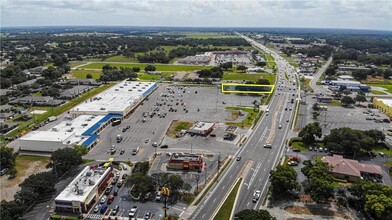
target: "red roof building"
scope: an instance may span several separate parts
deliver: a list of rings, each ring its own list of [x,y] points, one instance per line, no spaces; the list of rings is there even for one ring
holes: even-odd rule
[[[331,172],[334,177],[341,179],[345,179],[349,181],[354,182],[364,177],[369,178],[373,177],[382,178],[382,168],[378,165],[359,163],[358,161],[344,158],[340,155],[335,155],[333,156],[327,156],[322,158],[322,161],[329,164],[331,167]]]

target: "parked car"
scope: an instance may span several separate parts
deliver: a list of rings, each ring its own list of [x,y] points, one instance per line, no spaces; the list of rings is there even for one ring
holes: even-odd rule
[[[385,154],[382,152],[377,153],[382,157],[385,157]]]
[[[94,213],[98,213],[101,207],[101,205],[99,204],[97,205],[96,205],[93,211]]]
[[[113,187],[114,186],[110,186],[106,188],[105,191],[105,195],[109,195]]]
[[[100,202],[102,204],[106,202],[107,198],[107,196],[105,195],[101,197]]]
[[[108,207],[107,205],[102,205],[100,211],[101,214],[104,214],[106,211]]]
[[[8,172],[9,170],[9,168],[5,168],[0,171],[0,176],[2,176]]]
[[[242,160],[241,159],[241,157],[239,156],[235,159],[238,161]]]
[[[116,216],[117,215],[119,210],[119,206],[118,205],[116,206],[115,207],[112,211],[112,216]]]
[[[129,218],[132,219],[130,218],[135,218],[137,216],[138,208],[137,206],[133,206],[130,211],[129,214]]]
[[[144,219],[146,220],[150,219],[151,215],[151,212],[149,211],[147,211],[144,216]]]
[[[155,202],[160,202],[162,197],[161,192],[157,192],[155,199]]]
[[[117,187],[120,187],[118,188],[122,187],[123,183],[123,180],[119,180],[117,184]]]
[[[111,194],[108,198],[107,203],[109,205],[113,202],[114,198],[113,194],[112,196]]]
[[[118,195],[118,190],[119,192],[118,188],[115,188],[113,192],[113,195],[116,196]]]
[[[164,149],[168,148],[168,145],[166,143],[165,145],[161,145],[160,148]]]

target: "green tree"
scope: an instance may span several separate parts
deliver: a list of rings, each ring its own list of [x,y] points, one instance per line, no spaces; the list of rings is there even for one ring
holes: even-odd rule
[[[272,216],[271,215],[267,210],[261,210],[245,209],[235,214],[235,215],[234,219],[241,220],[276,220],[276,218]]]
[[[89,73],[87,74],[86,75],[87,80],[88,79],[92,79],[93,78],[91,74]]]
[[[285,165],[283,165],[283,166],[279,164],[276,168],[276,169],[271,171],[271,183],[273,195],[281,195],[294,190],[299,190],[302,188],[296,180],[297,176],[296,172],[292,167]]]
[[[151,71],[155,71],[156,69],[156,67],[152,65],[148,65],[145,67],[145,71],[147,72]]]
[[[257,84],[266,85],[270,85],[270,83],[268,79],[260,78],[262,79],[258,79],[256,83]]]
[[[133,72],[137,72],[135,73],[140,72],[140,67],[132,67]]]
[[[349,187],[348,190],[354,197],[358,203],[360,207],[356,207],[361,210],[365,210],[371,214],[376,219],[385,219],[385,216],[392,216],[392,187],[387,185],[383,185],[371,182],[367,180],[361,180],[356,182]]]
[[[376,142],[381,142],[385,141],[385,137],[386,137],[384,133],[382,131],[375,129],[370,129],[372,130],[368,130],[364,131],[365,134],[370,137]]]
[[[5,220],[10,220],[19,219],[24,215],[26,207],[25,208],[24,204],[19,201],[9,201],[2,200],[0,206],[0,219]]]
[[[306,144],[313,144],[315,141],[315,137],[321,138],[322,134],[322,128],[321,128],[319,123],[318,122],[314,122],[307,125],[300,131],[299,136],[300,137],[302,137],[303,142]]]
[[[73,148],[65,147],[67,148],[59,149],[53,152],[51,157],[51,161],[48,165],[48,167],[52,167],[53,168],[53,172],[58,176],[66,172],[72,168],[82,163],[82,156]]]
[[[266,66],[266,62],[264,61],[259,61],[261,62],[257,62],[256,65],[257,66],[262,67]]]
[[[319,111],[320,109],[319,104],[318,103],[314,103],[312,107],[313,110],[315,111]]]
[[[245,72],[247,69],[247,67],[243,65],[239,65],[237,68],[237,70],[239,70],[243,72]]]
[[[15,164],[16,154],[14,153],[12,148],[9,148],[4,146],[0,148],[0,167],[3,168],[13,168]]]
[[[233,66],[232,62],[227,62],[220,64],[220,66],[221,68],[226,70],[227,72],[227,69],[231,69]]]
[[[128,182],[126,183],[128,187],[134,186],[133,189],[136,192],[144,194],[154,189],[153,181],[151,177],[151,176],[141,172],[135,172],[137,173],[133,173]]]
[[[345,96],[341,99],[341,103],[343,107],[344,106],[347,107],[347,106],[355,104],[355,101],[349,96]]]
[[[313,162],[308,160],[303,162],[304,166],[300,171],[308,178],[308,182],[305,188],[306,192],[308,192],[313,200],[317,201],[317,202],[321,201],[325,201],[334,196],[333,185],[332,187],[333,178],[329,171],[329,167],[326,163],[319,161],[315,161]]]
[[[82,156],[87,154],[88,152],[88,151],[87,147],[86,147],[82,145],[77,145],[73,146],[73,147],[75,151],[76,151],[78,155]]]
[[[361,103],[362,102],[366,102],[367,100],[365,96],[363,95],[357,94],[355,98],[355,101]]]

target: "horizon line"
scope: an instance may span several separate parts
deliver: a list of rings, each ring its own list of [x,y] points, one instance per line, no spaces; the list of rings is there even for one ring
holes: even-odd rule
[[[138,27],[153,28],[210,28],[231,29],[229,28],[236,29],[257,28],[261,29],[265,28],[284,29],[314,29],[337,30],[354,30],[375,31],[379,31],[392,32],[392,30],[388,29],[379,29],[357,28],[347,28],[335,27],[337,28],[331,27],[284,27],[252,26],[246,26],[242,27],[238,26],[164,26],[166,25],[153,26],[145,25],[147,26],[137,25],[32,25],[30,26],[22,25],[20,26],[6,26],[0,27],[0,31],[5,28],[41,28],[60,27],[58,28],[65,27],[119,27],[123,27],[134,28]]]

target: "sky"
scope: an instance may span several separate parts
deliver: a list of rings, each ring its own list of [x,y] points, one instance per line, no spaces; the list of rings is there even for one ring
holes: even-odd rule
[[[342,28],[359,29],[392,30],[392,0],[338,0],[334,1],[322,0],[316,1],[308,0],[198,0],[0,0],[1,27],[28,26],[149,26],[211,27],[290,27],[319,28]]]

